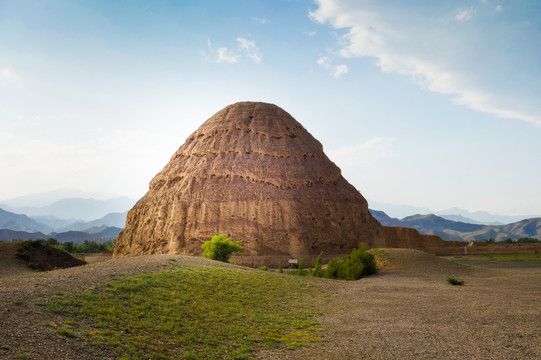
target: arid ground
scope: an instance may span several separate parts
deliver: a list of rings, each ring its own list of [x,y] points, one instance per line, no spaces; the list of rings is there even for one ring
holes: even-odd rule
[[[388,266],[378,274],[358,281],[342,281],[323,279],[308,279],[317,289],[321,325],[325,330],[322,341],[297,350],[265,351],[254,354],[256,359],[541,359],[541,269],[540,265],[498,268],[484,268],[459,264],[418,251],[401,249],[388,249]],[[197,266],[204,265],[231,266],[200,258],[166,255],[156,255],[117,259],[76,268],[40,273],[29,272],[7,256],[8,248],[2,248],[0,262],[0,359],[96,359],[113,358],[105,348],[99,356],[89,352],[82,338],[62,338],[47,324],[61,322],[59,316],[44,309],[43,304],[56,295],[81,291],[116,278],[168,269],[171,264],[168,259],[175,257],[180,264]],[[452,274],[465,281],[463,286],[447,285],[446,278]],[[82,329],[90,324],[81,324]]]

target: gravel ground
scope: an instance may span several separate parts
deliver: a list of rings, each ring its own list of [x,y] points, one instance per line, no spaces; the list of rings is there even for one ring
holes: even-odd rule
[[[509,269],[487,269],[462,265],[414,250],[387,249],[391,266],[381,273],[358,281],[335,281],[324,279],[312,279],[319,296],[324,340],[309,347],[293,351],[259,352],[253,357],[262,359],[541,359],[541,311],[538,303],[541,298],[541,267]],[[215,265],[216,263],[202,258],[168,255],[154,255],[117,259],[76,268],[41,273],[21,272],[19,268],[17,276],[2,276],[8,268],[2,264],[4,272],[0,274],[0,359],[113,359],[105,348],[91,354],[81,338],[61,338],[48,323],[63,327],[61,317],[47,311],[38,303],[45,303],[57,294],[67,294],[88,289],[116,278],[168,269],[175,266],[169,259],[175,258],[177,264],[194,265]],[[446,277],[453,274],[466,282],[464,286],[451,286],[446,283]],[[88,328],[88,324],[79,324],[79,329]]]
[[[298,351],[264,352],[259,354],[260,359],[481,359],[541,359],[541,267],[510,269],[487,269],[462,265],[414,250],[396,249],[386,249],[394,269],[354,282],[340,282],[321,279],[321,288],[327,288],[331,295],[321,319],[322,327],[327,330],[324,341]],[[451,286],[445,281],[451,274],[465,281],[464,286]]]

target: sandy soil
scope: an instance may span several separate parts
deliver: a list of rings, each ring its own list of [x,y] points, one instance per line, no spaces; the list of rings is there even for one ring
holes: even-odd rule
[[[506,269],[488,269],[462,265],[414,250],[388,249],[390,268],[377,275],[357,281],[335,281],[324,279],[312,279],[317,290],[322,293],[319,303],[322,313],[323,341],[295,351],[259,352],[253,357],[262,359],[541,359],[541,267]],[[81,338],[66,339],[58,336],[54,329],[43,324],[62,325],[61,318],[45,310],[39,303],[45,303],[57,294],[66,294],[87,289],[115,278],[163,270],[173,266],[168,260],[174,257],[178,263],[192,265],[216,263],[200,258],[164,255],[116,259],[82,267],[41,273],[24,272],[8,276],[0,275],[0,359],[105,359],[112,358],[105,348],[98,354],[89,353]],[[446,283],[446,277],[453,274],[466,282],[464,286],[451,286]],[[0,267],[7,273],[7,264],[0,256]],[[89,324],[80,324],[81,329]]]

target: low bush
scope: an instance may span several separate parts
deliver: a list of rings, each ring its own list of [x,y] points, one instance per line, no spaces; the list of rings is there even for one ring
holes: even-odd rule
[[[233,252],[239,252],[244,250],[244,249],[239,241],[232,242],[231,238],[227,238],[225,234],[220,234],[212,237],[210,241],[207,241],[202,244],[202,247],[204,251],[202,256],[209,259],[225,262],[229,262],[229,258]]]
[[[464,281],[457,278],[453,276],[449,276],[447,279],[447,283],[451,284],[452,285],[463,285],[464,283]]]
[[[317,257],[314,269],[304,270],[301,258],[298,269],[290,271],[289,273],[295,275],[319,277],[324,277],[334,279],[356,280],[368,275],[373,274],[377,272],[377,268],[375,256],[372,252],[366,250],[363,244],[357,249],[352,250],[351,254],[342,259],[338,257],[331,260],[324,269],[321,263],[323,252]],[[383,256],[380,252],[378,256]]]
[[[356,280],[368,275],[373,274],[377,272],[376,262],[373,254],[365,250],[364,244],[357,249],[352,250],[351,254],[344,259],[336,258],[332,259],[328,264],[325,273],[325,277],[336,279]]]

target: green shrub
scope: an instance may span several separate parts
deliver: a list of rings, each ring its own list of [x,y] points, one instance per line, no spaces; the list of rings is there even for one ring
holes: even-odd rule
[[[318,256],[316,260],[314,268],[312,272],[311,276],[316,277],[323,277],[324,275],[324,271],[321,262],[321,260],[323,253],[322,251]]]
[[[327,265],[325,276],[329,278],[338,279],[343,277],[343,260],[337,257],[337,258],[332,259]]]
[[[266,266],[259,266],[257,269],[265,271],[269,270],[268,269],[268,267]]]
[[[283,273],[283,266],[281,265],[279,265],[278,269],[279,273]]]
[[[447,283],[451,284],[452,285],[463,285],[464,283],[464,281],[457,278],[453,276],[449,276],[447,279]]]
[[[202,247],[204,251],[202,256],[209,259],[225,262],[229,262],[229,258],[233,252],[239,252],[244,250],[240,242],[235,242],[231,241],[231,238],[226,238],[226,234],[220,234],[212,237],[210,241],[207,241],[202,244]]]
[[[356,280],[365,276],[373,274],[377,272],[376,262],[373,254],[365,250],[364,244],[357,249],[354,249],[349,256],[343,259],[337,258],[333,259],[327,264],[327,268],[325,274],[326,277],[336,279]]]

